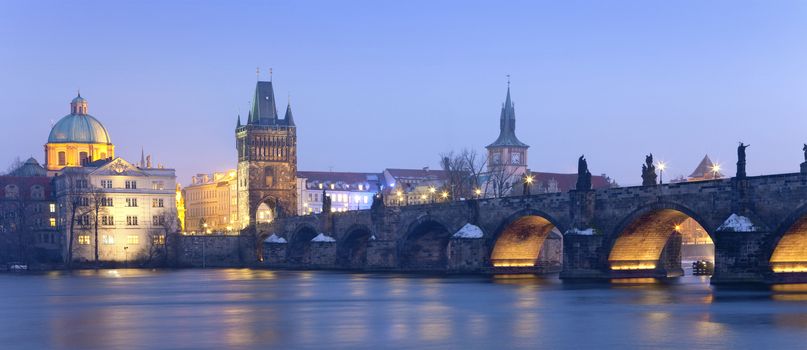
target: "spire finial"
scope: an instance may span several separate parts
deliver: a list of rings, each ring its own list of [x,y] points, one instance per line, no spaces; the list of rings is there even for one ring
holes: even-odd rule
[[[260,67],[256,67],[256,78],[259,82],[260,78]]]
[[[81,97],[80,92],[80,88],[78,88],[77,91],[77,96],[80,97]]]
[[[271,67],[269,68],[270,82],[272,82],[273,76],[273,72]]]
[[[507,79],[507,86],[509,90],[510,84],[510,74],[508,74],[506,75]]]
[[[287,92],[287,99],[288,99],[287,103],[289,106],[291,102],[290,93],[291,92]]]

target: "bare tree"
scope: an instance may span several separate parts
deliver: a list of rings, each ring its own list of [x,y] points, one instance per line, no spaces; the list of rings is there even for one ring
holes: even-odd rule
[[[489,178],[486,185],[486,192],[491,189],[492,196],[497,198],[506,196],[511,193],[515,183],[520,180],[515,176],[517,170],[515,167],[511,167],[500,165],[491,167],[489,174]],[[487,188],[492,186],[492,189]]]
[[[5,172],[0,173],[0,175],[9,174],[13,172],[19,168],[24,165],[24,164],[19,157],[15,157],[15,159],[10,163]]]
[[[170,208],[157,217],[158,222],[156,222],[157,229],[151,231],[149,239],[149,247],[146,253],[146,259],[148,263],[166,266],[169,255],[169,246],[174,245],[179,228],[179,219],[175,208]],[[155,261],[158,257],[160,261]]]
[[[69,219],[67,223],[68,228],[66,232],[68,248],[65,257],[67,267],[70,268],[73,260],[74,244],[76,237],[76,229],[77,223],[82,225],[86,224],[83,216],[90,212],[89,207],[89,199],[85,196],[89,186],[88,180],[82,176],[64,174],[65,178],[61,179],[60,183],[64,188],[58,190],[62,192],[66,199],[63,203],[67,205],[66,209],[69,214]]]
[[[106,213],[105,206],[106,208],[108,198],[107,198],[105,193],[99,188],[92,185],[89,185],[84,192],[87,199],[87,207],[85,211],[89,212],[91,216],[91,223],[93,227],[94,239],[94,260],[95,268],[98,268],[99,260],[99,226],[101,223],[101,216]]]
[[[446,172],[447,176],[446,190],[451,194],[451,198],[455,199],[464,198],[473,198],[477,189],[481,190],[482,176],[485,165],[485,161],[480,161],[477,151],[465,148],[459,152],[451,151],[441,154],[441,167]]]

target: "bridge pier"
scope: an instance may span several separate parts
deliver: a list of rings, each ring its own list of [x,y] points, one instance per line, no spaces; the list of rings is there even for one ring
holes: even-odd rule
[[[563,266],[560,274],[560,278],[565,280],[580,279],[606,279],[610,278],[610,271],[606,259],[602,258],[608,256],[605,245],[605,237],[602,235],[588,235],[566,234],[563,240]]]
[[[774,277],[769,266],[764,238],[769,232],[717,232],[715,243],[715,270],[711,280],[711,284],[756,283],[772,283]]]

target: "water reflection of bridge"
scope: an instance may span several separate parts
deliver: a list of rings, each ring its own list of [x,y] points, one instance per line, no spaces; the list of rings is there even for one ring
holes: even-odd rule
[[[714,242],[716,271],[712,282],[762,282],[802,280],[807,275],[807,175],[799,173],[636,187],[616,188],[400,207],[381,207],[373,210],[282,218],[256,231],[260,241],[274,235],[264,246],[266,265],[296,268],[308,268],[468,272],[549,272],[561,270],[562,278],[668,277],[681,274],[682,244]]]

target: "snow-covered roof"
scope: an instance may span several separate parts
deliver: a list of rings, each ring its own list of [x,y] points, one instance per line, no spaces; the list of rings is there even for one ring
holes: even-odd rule
[[[465,225],[452,236],[458,238],[475,239],[479,238],[483,238],[484,234],[481,228],[477,226],[468,223]]]
[[[335,242],[337,241],[333,238],[323,233],[321,233],[319,234],[310,241],[312,242]]]
[[[758,230],[754,225],[752,221],[747,217],[736,214],[731,214],[717,230],[718,231],[743,232],[754,232]]]
[[[266,243],[284,244],[287,243],[286,239],[285,239],[282,237],[277,236],[276,234],[273,234],[263,241]]]
[[[566,232],[566,234],[575,235],[584,235],[589,236],[594,235],[596,231],[592,228],[581,229],[573,228]]]

